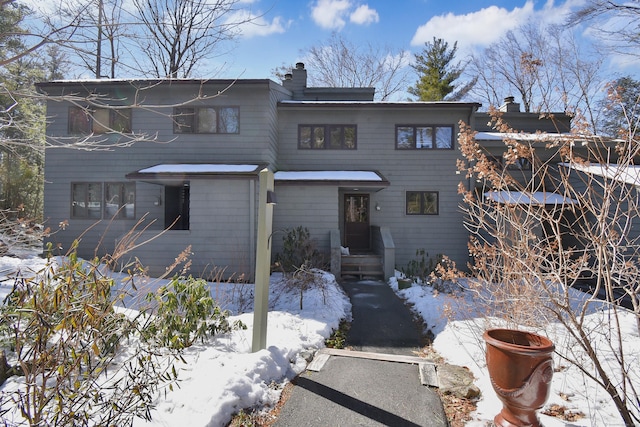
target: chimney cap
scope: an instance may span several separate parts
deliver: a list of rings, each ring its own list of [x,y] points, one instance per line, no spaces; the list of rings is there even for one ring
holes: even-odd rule
[[[515,97],[513,96],[509,96],[504,98],[504,103],[500,106],[499,110],[502,112],[520,112],[520,104],[515,102]]]
[[[292,73],[287,73],[284,75],[284,79],[287,80],[292,80],[293,76]]]
[[[296,69],[304,69],[304,63],[302,62],[297,62],[296,65]]]

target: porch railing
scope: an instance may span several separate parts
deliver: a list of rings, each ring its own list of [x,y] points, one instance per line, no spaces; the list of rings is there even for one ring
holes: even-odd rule
[[[371,226],[371,241],[372,251],[377,255],[382,257],[384,275],[385,279],[393,276],[395,271],[395,245],[389,227]],[[340,277],[342,268],[341,261],[342,260],[341,247],[340,231],[336,229],[330,231],[330,271],[338,278]]]

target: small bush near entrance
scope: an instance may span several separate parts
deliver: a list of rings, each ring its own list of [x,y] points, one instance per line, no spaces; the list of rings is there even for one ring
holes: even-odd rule
[[[300,303],[300,309],[303,309],[303,302],[304,292],[309,289],[323,286],[322,275],[319,269],[325,268],[322,256],[316,248],[316,243],[310,236],[309,229],[299,226],[289,230],[283,238],[283,251],[277,257],[277,261],[284,274],[284,279],[289,289],[299,293]]]
[[[310,237],[310,231],[305,227],[299,226],[295,228],[286,230],[286,234],[283,238],[283,251],[277,255],[277,261],[282,269],[286,273],[292,273],[304,266],[308,268],[324,268],[323,258],[317,249],[315,240]]]
[[[416,250],[416,258],[409,261],[406,267],[401,270],[408,278],[419,279],[422,284],[428,282],[429,277],[436,268],[436,266],[443,260],[443,255],[441,254],[436,255],[436,258],[430,258],[428,253],[422,248]]]

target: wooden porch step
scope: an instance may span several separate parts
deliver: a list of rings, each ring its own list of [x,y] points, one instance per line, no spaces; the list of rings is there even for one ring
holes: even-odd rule
[[[356,276],[361,279],[365,276],[384,277],[384,273],[382,261],[382,257],[374,254],[358,254],[354,255],[343,255],[341,259],[341,276]]]
[[[384,272],[381,270],[341,270],[341,275],[345,276],[347,275],[358,276],[361,278],[364,276],[380,276],[380,277],[384,276]]]

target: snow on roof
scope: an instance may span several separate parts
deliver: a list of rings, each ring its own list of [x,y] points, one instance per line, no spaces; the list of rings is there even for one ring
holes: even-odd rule
[[[160,164],[142,169],[126,175],[130,179],[169,179],[174,176],[183,177],[204,178],[214,175],[222,175],[227,174],[240,176],[258,174],[256,173],[266,165],[252,164]],[[314,183],[352,183],[367,186],[374,185],[380,187],[388,186],[389,182],[385,178],[375,171],[355,171],[333,170],[325,170],[323,171],[280,171],[274,173],[274,179],[282,183],[286,182],[291,183],[301,182]]]
[[[510,204],[535,205],[567,205],[578,204],[578,201],[552,192],[537,192],[531,193],[516,191],[491,191],[483,194],[484,196],[499,203]]]
[[[274,179],[277,181],[359,181],[367,181],[382,182],[385,180],[374,171],[279,171],[274,174]]]
[[[593,175],[604,177],[636,186],[640,186],[640,166],[636,165],[628,165],[620,166],[616,164],[607,164],[595,163],[587,164],[565,163],[559,163],[563,166]]]
[[[475,140],[490,141],[501,141],[507,139],[515,140],[540,142],[541,141],[548,141],[554,138],[563,137],[567,138],[569,137],[574,138],[573,134],[565,133],[515,133],[504,132],[506,133],[498,132],[477,132],[475,136]]]
[[[195,173],[246,173],[255,171],[260,166],[255,164],[160,164],[152,167],[139,170],[138,173],[143,174],[174,173],[194,174]]]

